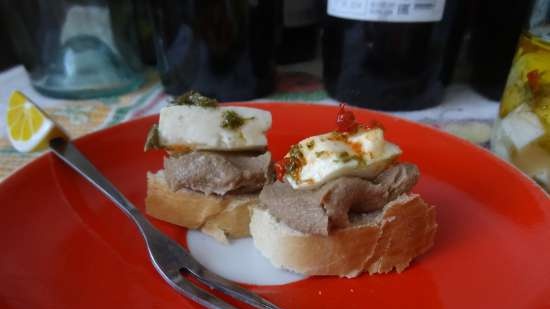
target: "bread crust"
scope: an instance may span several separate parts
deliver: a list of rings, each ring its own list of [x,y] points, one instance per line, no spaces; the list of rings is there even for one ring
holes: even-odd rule
[[[184,189],[173,191],[168,187],[162,170],[155,173],[148,172],[147,177],[147,195],[145,201],[145,209],[147,214],[155,218],[177,225],[192,229],[199,229],[206,234],[210,235],[220,242],[227,243],[229,238],[250,237],[249,228],[251,208],[258,204],[258,194],[231,195],[223,197],[212,195],[208,195]]]
[[[428,205],[416,193],[401,196],[386,205],[381,210],[361,215],[355,215],[352,219],[352,226],[333,231],[327,236],[302,233],[289,227],[272,216],[266,209],[258,208],[253,209],[250,225],[250,231],[257,249],[277,267],[308,275],[335,275],[343,277],[355,277],[364,272],[371,274],[386,273],[395,270],[401,272],[408,267],[412,260],[432,247],[437,228],[434,206]]]

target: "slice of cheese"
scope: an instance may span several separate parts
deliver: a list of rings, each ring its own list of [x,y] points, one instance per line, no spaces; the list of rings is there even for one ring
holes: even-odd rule
[[[539,118],[532,110],[527,103],[524,103],[516,108],[516,109],[507,115],[501,122],[501,127],[503,134],[507,136],[512,143],[516,150],[520,151],[525,147],[540,138],[546,133],[543,125]]]
[[[507,161],[511,161],[510,153],[512,153],[514,148],[512,142],[509,137],[502,128],[502,121],[497,117],[493,126],[491,138],[491,150],[496,154],[503,159]]]
[[[333,132],[304,139],[295,146],[300,151],[302,158],[302,164],[297,173],[288,172],[284,178],[295,189],[311,189],[319,186],[333,179],[344,176],[355,176],[367,179],[372,179],[382,171],[401,154],[401,149],[396,145],[385,141],[382,129],[377,128],[369,130],[362,130],[350,135]]]
[[[536,143],[532,143],[525,147],[520,151],[513,154],[512,158],[512,162],[526,174],[542,183],[546,188],[550,190],[550,180],[548,176],[550,173],[550,154]]]
[[[265,133],[271,126],[272,119],[270,112],[254,108],[230,106],[225,106],[213,108],[208,108],[193,106],[183,105],[179,106],[169,106],[160,110],[159,137],[160,144],[168,149],[209,150],[231,151],[263,149],[267,147],[267,140]],[[223,113],[227,111],[233,111],[245,120],[243,125],[235,129],[222,128]]]

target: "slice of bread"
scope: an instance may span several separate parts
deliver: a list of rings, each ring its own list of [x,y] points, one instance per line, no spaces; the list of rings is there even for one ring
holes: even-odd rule
[[[227,243],[229,238],[238,238],[250,236],[249,227],[251,208],[258,204],[258,194],[229,195],[224,197],[209,195],[183,189],[174,192],[168,187],[162,170],[156,173],[147,173],[147,194],[145,202],[146,213],[152,217],[191,229],[199,229],[206,234],[210,235],[220,242]]]
[[[412,259],[427,251],[433,244],[437,227],[434,207],[427,204],[416,194],[409,194],[400,196],[377,211],[366,214],[352,216],[351,220],[352,226],[333,231],[328,236],[305,234],[291,228],[279,221],[265,209],[254,207],[250,224],[250,231],[257,249],[277,267],[308,275],[335,275],[343,277],[354,277],[365,271],[370,274],[385,273],[395,270],[399,273],[409,266]]]

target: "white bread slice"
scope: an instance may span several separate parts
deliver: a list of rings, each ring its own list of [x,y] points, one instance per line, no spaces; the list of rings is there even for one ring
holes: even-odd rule
[[[145,201],[146,213],[151,216],[170,223],[192,229],[199,229],[223,243],[227,243],[229,238],[249,237],[250,208],[258,203],[258,194],[250,194],[234,195],[223,197],[208,195],[183,189],[174,192],[168,187],[162,170],[156,173],[147,173],[147,195]]]
[[[308,275],[335,275],[343,277],[355,277],[364,272],[371,274],[391,272],[394,268],[398,273],[408,267],[412,259],[428,250],[433,244],[437,226],[435,219],[435,208],[427,204],[416,194],[402,195],[395,200],[385,205],[383,209],[370,213],[351,217],[352,226],[331,232],[328,236],[305,234],[289,227],[272,216],[266,209],[254,208],[250,224],[250,231],[257,249],[277,267]]]

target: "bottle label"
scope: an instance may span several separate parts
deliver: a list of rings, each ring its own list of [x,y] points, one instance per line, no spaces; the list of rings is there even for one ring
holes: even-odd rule
[[[283,3],[283,22],[285,27],[298,27],[311,25],[317,23],[319,20],[319,13],[316,6],[316,0],[285,0]]]
[[[331,16],[349,19],[365,21],[405,22],[429,22],[440,21],[442,18],[445,4],[445,0],[328,0],[327,13]]]

